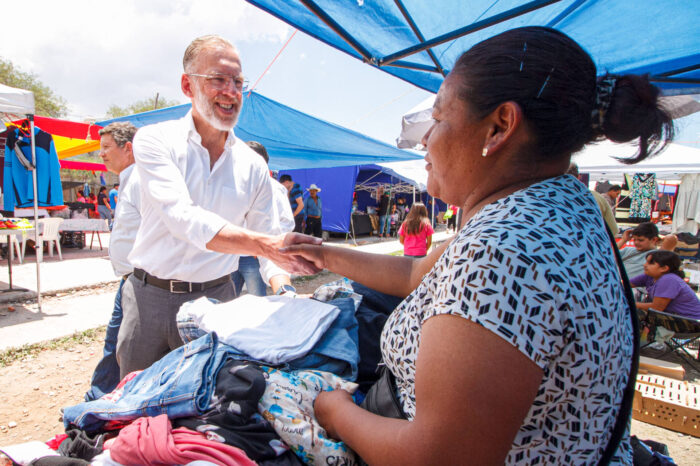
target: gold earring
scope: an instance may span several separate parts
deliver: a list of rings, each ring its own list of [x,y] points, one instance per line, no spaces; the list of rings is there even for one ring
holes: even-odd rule
[[[487,157],[488,153],[488,148],[486,147],[484,147],[482,151],[482,157]]]

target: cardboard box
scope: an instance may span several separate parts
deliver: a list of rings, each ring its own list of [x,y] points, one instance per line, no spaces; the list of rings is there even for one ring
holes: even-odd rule
[[[664,376],[679,380],[684,380],[686,375],[685,370],[681,365],[657,359],[641,356],[639,365],[640,373],[644,370],[650,373]]]
[[[638,375],[633,406],[632,418],[637,420],[700,438],[700,386],[695,384],[655,375]]]

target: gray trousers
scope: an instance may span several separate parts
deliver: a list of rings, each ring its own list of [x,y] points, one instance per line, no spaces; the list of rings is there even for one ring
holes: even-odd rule
[[[205,296],[224,302],[235,299],[235,291],[231,281],[200,292],[176,294],[148,284],[132,275],[124,283],[122,290],[122,302],[123,318],[119,332],[116,351],[120,372],[120,380],[132,371],[145,369],[174,349],[184,344],[176,327],[176,315],[183,303]]]

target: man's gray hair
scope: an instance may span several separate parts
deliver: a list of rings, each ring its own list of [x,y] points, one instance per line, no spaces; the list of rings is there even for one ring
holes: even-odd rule
[[[107,135],[111,135],[118,147],[123,147],[128,142],[132,142],[137,131],[137,128],[132,123],[126,122],[114,122],[99,130],[99,136]]]
[[[218,47],[230,48],[237,53],[236,47],[224,38],[218,35],[205,35],[195,39],[190,43],[185,52],[183,58],[183,68],[185,73],[190,73],[194,71],[193,68],[195,60],[201,51]]]

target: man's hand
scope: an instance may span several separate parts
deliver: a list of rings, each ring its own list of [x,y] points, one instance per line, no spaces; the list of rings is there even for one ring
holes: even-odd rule
[[[297,245],[307,245],[310,247],[321,248],[322,239],[298,233],[288,233],[275,238],[275,244],[267,257],[284,269],[291,273],[309,275],[317,273],[321,271],[323,267],[318,267],[315,263],[307,259],[302,254],[290,254],[285,251],[290,247],[300,247]]]
[[[326,266],[324,254],[324,249],[321,245],[321,242],[313,243],[306,241],[299,241],[297,237],[293,238],[290,238],[290,242],[284,248],[280,249],[280,252],[285,255],[292,257],[296,257],[309,263],[320,270],[327,268]],[[286,236],[293,235],[302,236],[309,238],[308,236],[295,233],[291,233]]]

